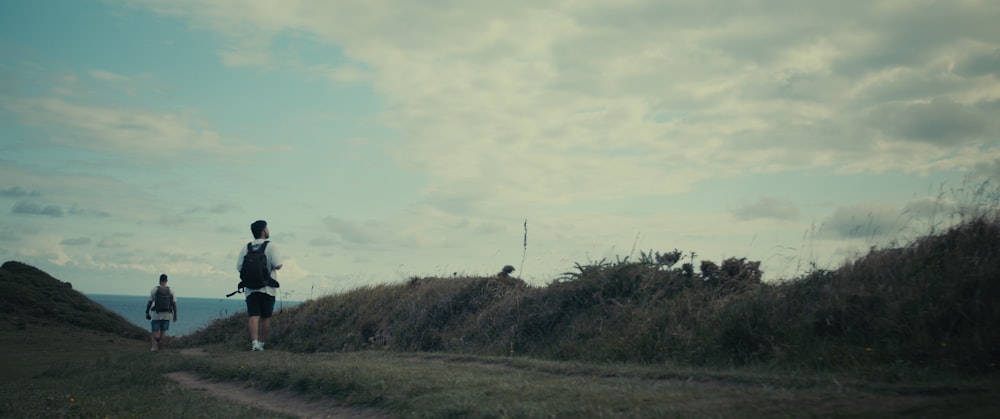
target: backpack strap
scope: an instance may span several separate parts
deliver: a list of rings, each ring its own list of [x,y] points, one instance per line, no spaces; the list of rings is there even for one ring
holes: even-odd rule
[[[266,247],[269,242],[267,240],[263,242],[259,250],[263,252],[266,248]],[[248,253],[252,251],[253,250],[252,245],[253,242],[248,242],[247,247]]]

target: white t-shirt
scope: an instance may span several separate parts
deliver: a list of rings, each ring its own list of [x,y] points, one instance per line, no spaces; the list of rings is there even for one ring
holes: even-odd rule
[[[168,312],[156,312],[151,305],[150,310],[151,320],[171,320],[174,313]],[[156,286],[151,290],[150,297],[150,302],[155,302],[156,294],[160,286]],[[171,297],[171,301],[176,305],[176,297],[173,293],[172,290],[167,287],[170,291]]]
[[[266,239],[255,239],[252,243],[252,247],[256,250],[267,240],[268,244],[264,252],[268,263],[271,278],[277,280],[278,271],[273,268],[283,264],[279,253],[274,243]],[[249,295],[254,292],[261,292],[273,296],[277,294],[277,289],[273,287],[267,286],[259,289],[245,288],[245,294]],[[243,260],[247,253],[247,247],[244,243],[236,261],[236,268],[238,272],[242,269]]]

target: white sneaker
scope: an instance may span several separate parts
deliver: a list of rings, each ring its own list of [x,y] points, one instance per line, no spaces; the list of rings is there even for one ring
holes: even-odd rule
[[[264,350],[264,346],[262,342],[255,340],[253,342],[252,340],[251,350],[255,352],[258,351],[262,351]]]

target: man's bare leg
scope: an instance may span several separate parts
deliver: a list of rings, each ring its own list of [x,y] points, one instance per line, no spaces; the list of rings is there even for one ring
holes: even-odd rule
[[[262,342],[266,342],[269,335],[270,329],[270,318],[263,318],[260,322],[260,332],[258,341]]]
[[[258,329],[259,321],[259,316],[252,316],[248,318],[248,327],[250,332],[250,336],[252,341],[257,341],[259,334],[259,327]]]

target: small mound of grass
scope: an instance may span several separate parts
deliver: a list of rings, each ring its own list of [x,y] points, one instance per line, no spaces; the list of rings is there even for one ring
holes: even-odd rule
[[[81,293],[73,289],[70,283],[61,281],[34,267],[17,261],[9,261],[0,266],[0,289],[5,290],[0,295],[0,310],[5,314],[0,321],[9,323],[22,330],[31,327],[58,324],[67,324],[86,329],[111,333],[128,338],[140,338],[146,336],[146,332],[117,314],[94,302]]]

